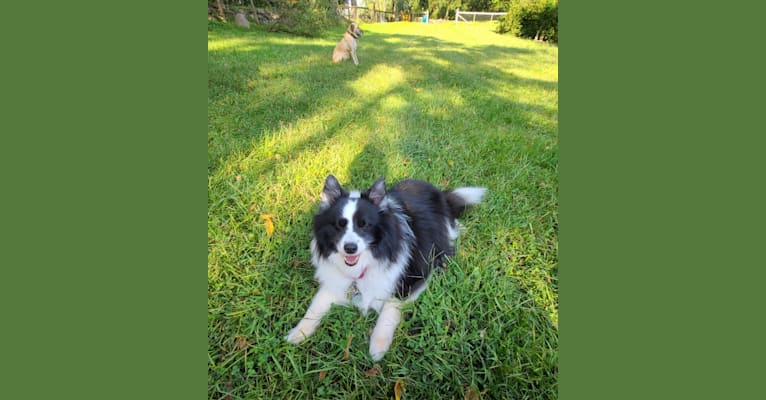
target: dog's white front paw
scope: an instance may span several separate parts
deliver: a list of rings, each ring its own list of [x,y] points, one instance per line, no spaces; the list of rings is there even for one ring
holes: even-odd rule
[[[371,337],[370,346],[370,354],[374,362],[381,360],[389,348],[393,340],[393,336],[378,335],[374,335]]]
[[[307,338],[311,333],[306,331],[302,329],[300,323],[299,325],[290,330],[286,336],[285,335],[285,340],[293,344],[299,344]]]

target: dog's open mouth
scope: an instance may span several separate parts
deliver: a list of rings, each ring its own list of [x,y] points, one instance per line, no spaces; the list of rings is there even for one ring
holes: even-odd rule
[[[344,262],[349,266],[355,266],[357,263],[360,257],[359,255],[346,255],[348,256],[344,256]]]

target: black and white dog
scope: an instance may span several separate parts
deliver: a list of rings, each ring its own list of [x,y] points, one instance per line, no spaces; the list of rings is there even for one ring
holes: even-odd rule
[[[313,221],[313,238],[311,242],[312,261],[316,269],[315,277],[321,285],[304,317],[284,338],[291,343],[298,344],[313,333],[332,304],[345,305],[351,303],[365,314],[372,308],[379,314],[370,342],[370,353],[374,361],[380,360],[391,345],[396,328],[401,318],[399,309],[403,301],[413,301],[425,289],[428,276],[434,268],[441,265],[444,257],[454,255],[454,243],[459,231],[457,219],[468,205],[479,204],[486,192],[486,188],[466,187],[442,191],[429,183],[415,180],[404,180],[386,191],[384,179],[378,179],[367,192],[349,191],[343,188],[334,176],[330,175],[326,179],[320,199],[319,210]]]

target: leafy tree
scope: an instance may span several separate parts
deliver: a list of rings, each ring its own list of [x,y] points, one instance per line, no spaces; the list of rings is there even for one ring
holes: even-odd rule
[[[440,18],[447,18],[452,10],[454,16],[454,11],[458,8],[462,8],[461,4],[463,0],[428,0],[428,4],[429,18],[437,19]]]

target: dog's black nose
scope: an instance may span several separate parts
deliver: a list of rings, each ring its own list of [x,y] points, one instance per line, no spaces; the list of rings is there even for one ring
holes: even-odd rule
[[[344,244],[344,249],[347,254],[355,254],[358,248],[356,244],[354,243],[348,243]]]

